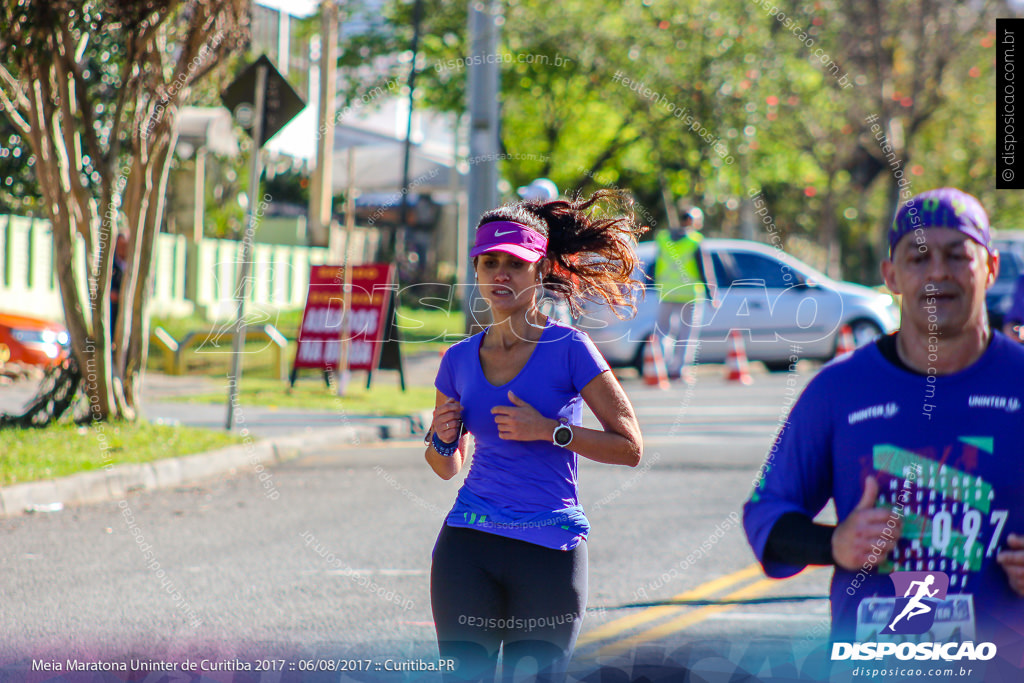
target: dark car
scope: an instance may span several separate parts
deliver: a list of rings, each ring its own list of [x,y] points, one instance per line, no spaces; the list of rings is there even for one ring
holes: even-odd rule
[[[994,247],[1000,251],[1000,266],[996,281],[988,291],[986,295],[986,306],[991,327],[995,329],[1002,329],[1004,318],[1012,305],[1015,285],[1019,276],[1024,272],[1024,241],[1019,240],[1002,239],[993,241]]]

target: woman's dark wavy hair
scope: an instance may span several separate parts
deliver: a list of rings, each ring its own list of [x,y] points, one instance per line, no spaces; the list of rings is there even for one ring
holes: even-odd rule
[[[574,317],[581,313],[583,303],[588,301],[608,304],[618,318],[625,318],[618,309],[625,306],[635,315],[635,293],[642,290],[642,283],[632,277],[638,263],[633,243],[648,228],[637,225],[632,209],[633,200],[621,191],[602,189],[586,198],[540,202],[522,201],[502,206],[484,214],[477,227],[495,221],[511,221],[520,223],[546,236],[548,240],[547,257],[552,263],[551,272],[542,280],[545,288],[566,300]]]

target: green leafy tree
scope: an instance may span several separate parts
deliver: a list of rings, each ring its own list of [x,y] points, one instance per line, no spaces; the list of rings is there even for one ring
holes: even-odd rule
[[[977,163],[977,141],[992,140],[985,149],[994,149],[994,113],[979,104],[991,100],[980,91],[988,85],[981,74],[991,74],[991,31],[995,16],[1008,10],[1004,2],[963,3],[952,0],[878,2],[864,0],[754,3],[773,32],[762,69],[770,73],[778,119],[765,129],[767,142],[756,165],[760,182],[775,189],[774,214],[803,217],[802,231],[815,236],[828,254],[828,270],[867,280],[878,280],[877,262],[885,253],[885,231],[901,200],[913,193],[944,185],[956,185],[985,194],[972,169],[940,161],[969,156]],[[787,157],[785,146],[811,164],[799,171],[790,163],[783,174],[773,161]],[[786,27],[795,24],[806,28],[813,45],[799,39]],[[777,8],[781,15],[765,12],[761,4]],[[962,130],[963,136],[949,137],[950,130]]]
[[[647,207],[660,206],[663,193],[695,196],[712,202],[740,190],[740,168],[730,168],[739,141],[737,124],[743,118],[719,94],[759,48],[745,37],[730,10],[710,1],[648,4],[609,2],[595,13],[593,4],[579,0],[554,5],[530,0],[506,2],[502,19],[500,54],[491,57],[501,61],[502,149],[510,158],[503,163],[503,174],[514,187],[542,175],[571,191],[611,185],[630,188]],[[461,114],[465,108],[468,45],[466,4],[426,0],[416,98],[422,107]],[[353,74],[370,62],[404,82],[411,60],[398,58],[411,42],[413,3],[390,3],[381,23],[350,37],[339,63]],[[348,101],[360,94],[358,86],[345,91]],[[743,12],[741,2],[729,4]]]
[[[575,0],[555,4],[529,0],[506,0],[501,20],[501,145],[511,159],[503,163],[503,175],[514,186],[545,175],[569,191],[614,185],[632,190],[653,220],[667,220],[673,199],[683,196],[704,206],[710,228],[750,236],[749,193],[762,190],[780,231],[816,245],[821,257],[811,258],[834,274],[876,281],[885,229],[900,199],[901,173],[919,190],[956,183],[981,195],[998,214],[1020,215],[1020,199],[991,192],[991,155],[970,150],[992,149],[994,116],[984,91],[992,77],[990,34],[994,16],[1014,14],[1005,2],[833,0],[672,0],[593,3]],[[417,92],[419,106],[461,114],[466,103],[467,4],[425,0]],[[403,82],[409,68],[413,2],[394,0],[380,17],[351,34],[340,63],[352,76],[346,102],[370,86],[355,74],[381,71]],[[880,145],[871,124],[876,121],[890,148]],[[893,153],[900,161],[900,175],[888,163]]]
[[[33,216],[41,215],[43,209],[37,183],[34,172],[35,159],[19,132],[4,115],[0,114],[0,213]]]
[[[225,56],[247,40],[249,0],[26,0],[3,3],[0,18],[0,103],[7,121],[31,148],[38,187],[52,226],[56,263],[69,264],[56,272],[75,359],[85,378],[84,387],[94,420],[134,416],[138,398],[138,383],[145,364],[148,339],[145,309],[155,237],[161,219],[179,108],[193,86]],[[123,229],[130,235],[128,262],[121,291],[118,333],[111,335],[109,297],[115,232]],[[84,241],[87,293],[81,292],[73,265],[75,241]],[[114,350],[111,337],[121,341]]]

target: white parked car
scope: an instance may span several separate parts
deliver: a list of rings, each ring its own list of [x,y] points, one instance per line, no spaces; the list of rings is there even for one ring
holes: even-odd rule
[[[714,273],[700,328],[698,362],[720,363],[726,360],[731,330],[741,331],[749,360],[762,361],[771,371],[788,369],[791,355],[804,359],[828,360],[834,356],[842,325],[850,325],[856,346],[897,329],[899,312],[892,296],[861,285],[833,280],[800,260],[770,246],[754,241],[706,238],[701,244],[706,260],[713,264]],[[620,321],[608,308],[589,304],[574,325],[588,333],[612,366],[642,366],[643,346],[656,327],[659,288],[649,275],[653,273],[657,247],[651,241],[636,246],[642,269],[633,276],[645,284],[644,292],[638,292],[636,317]]]

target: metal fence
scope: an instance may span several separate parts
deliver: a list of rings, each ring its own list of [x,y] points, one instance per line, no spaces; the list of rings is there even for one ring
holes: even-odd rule
[[[189,243],[184,236],[160,233],[156,240],[150,313],[162,316],[199,315],[211,320],[223,319],[233,313],[241,243],[234,240],[204,239],[198,243]],[[64,318],[56,276],[50,221],[0,214],[0,311],[27,314],[58,321]],[[287,246],[256,243],[253,250],[249,287],[249,301],[261,308],[286,309],[301,307],[305,300],[310,266],[328,262],[328,249],[319,247]],[[352,253],[358,263],[375,245],[375,235],[360,230],[355,236]],[[84,262],[84,244],[80,239],[75,248],[74,264],[83,298],[87,297]]]

